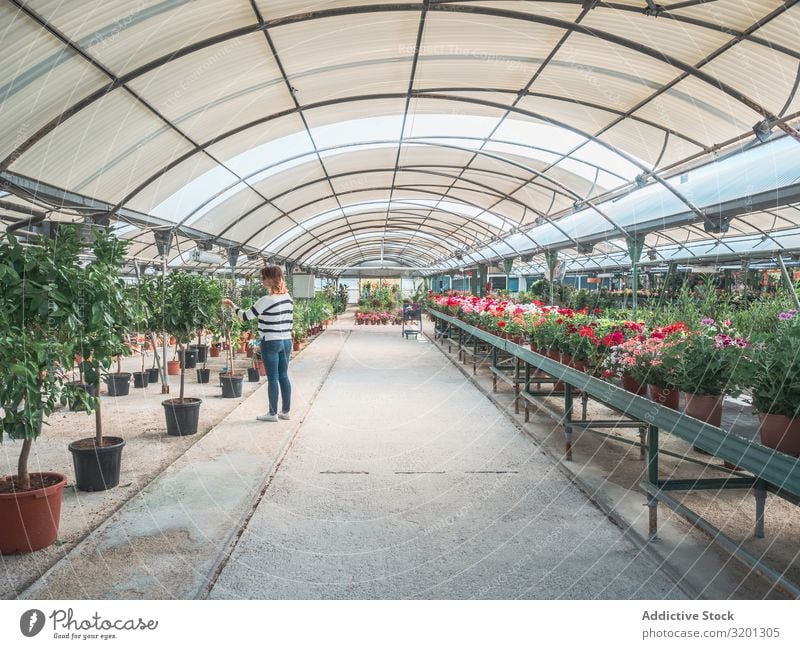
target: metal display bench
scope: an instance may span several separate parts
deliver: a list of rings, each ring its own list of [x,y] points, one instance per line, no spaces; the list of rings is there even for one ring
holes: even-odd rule
[[[410,335],[415,336],[422,333],[422,305],[404,305],[402,311],[402,324],[401,333],[407,340]]]
[[[564,426],[566,461],[572,460],[572,435],[576,428],[640,448],[640,456],[646,463],[648,477],[639,484],[647,498],[649,513],[648,535],[651,542],[658,539],[658,504],[662,503],[710,535],[737,559],[796,598],[800,598],[800,587],[750,552],[698,514],[676,500],[670,492],[731,489],[752,489],[755,500],[754,537],[763,538],[766,494],[770,492],[796,505],[800,505],[800,460],[653,402],[606,381],[592,376],[438,311],[429,311],[436,321],[436,332],[448,332],[448,342],[458,336],[459,361],[467,349],[471,352],[487,348],[495,391],[499,380],[508,383],[514,388],[515,412],[519,412],[520,400],[524,401],[526,422],[531,407],[544,412]],[[726,478],[660,479],[659,454],[677,458],[685,462],[728,473]],[[659,448],[659,430],[664,430],[716,457],[727,461],[743,470],[729,469]],[[586,401],[591,398],[621,415],[619,420],[593,420],[586,417]],[[626,427],[638,429],[638,441],[597,429]],[[579,391],[583,402],[583,412],[580,420],[574,417],[574,397]],[[563,411],[559,412],[543,400],[548,397],[563,397]]]

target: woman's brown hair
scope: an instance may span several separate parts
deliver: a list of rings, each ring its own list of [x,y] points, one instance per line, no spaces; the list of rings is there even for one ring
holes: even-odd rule
[[[269,288],[273,294],[283,294],[288,293],[288,289],[281,266],[275,265],[270,265],[265,267],[261,271],[261,281],[267,283]]]

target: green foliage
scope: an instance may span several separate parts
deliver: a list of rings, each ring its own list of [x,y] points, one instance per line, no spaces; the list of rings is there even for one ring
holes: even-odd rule
[[[120,272],[129,243],[119,240],[107,230],[102,229],[97,232],[93,250],[94,258],[80,275],[75,288],[78,294],[76,306],[80,323],[76,336],[80,353],[84,359],[80,365],[81,374],[89,384],[99,387],[101,373],[108,371],[114,358],[124,355],[128,352],[127,340],[130,332],[139,324],[146,321],[149,316],[146,307],[136,308],[137,301],[121,279]],[[78,394],[88,413],[97,407],[98,399]]]
[[[759,412],[783,415],[790,418],[796,417],[800,412],[800,315],[791,310],[776,317],[777,322],[773,332],[759,335],[752,349],[752,361],[749,366],[750,374],[747,381],[752,387],[753,404]]]
[[[746,377],[746,355],[745,343],[730,326],[715,323],[710,325],[704,325],[698,330],[692,332],[678,344],[678,348],[676,386],[684,392],[700,395],[719,395],[724,394],[737,395],[741,390],[741,385]],[[729,342],[723,346],[721,341],[724,337]]]
[[[788,310],[793,305],[787,294],[780,294],[776,297],[761,296],[748,304],[747,308],[734,309],[730,318],[737,330],[748,336],[775,335],[780,325],[779,314]]]
[[[212,324],[222,299],[222,288],[216,279],[179,271],[170,274],[167,278],[166,288],[167,296],[165,301],[163,317],[166,330],[175,337],[178,344],[183,345],[191,341],[198,330]]]
[[[337,291],[336,283],[332,281],[324,286],[322,294],[327,302],[332,306],[335,314],[343,313],[346,310],[349,297],[349,293],[347,287],[343,284],[339,286]]]
[[[61,368],[71,366],[76,350],[76,333],[81,325],[78,312],[80,279],[83,272],[78,263],[80,243],[73,227],[63,226],[56,240],[43,239],[24,246],[11,234],[0,245],[0,368],[0,440],[6,434],[15,439],[33,440],[40,434],[43,419],[53,413],[58,404],[66,377]],[[22,466],[20,473],[27,475],[27,466]]]
[[[359,301],[359,307],[365,310],[383,310],[392,311],[395,307],[397,296],[397,286],[382,282],[377,285],[373,285],[368,281],[363,288],[361,297]]]
[[[337,314],[341,314],[347,310],[349,299],[349,291],[348,287],[344,284],[340,284],[337,292],[335,306]]]
[[[140,332],[149,333],[160,331],[164,329],[164,317],[163,308],[167,299],[164,280],[160,274],[158,275],[143,276],[132,290],[138,303],[136,307],[137,317],[137,328]]]

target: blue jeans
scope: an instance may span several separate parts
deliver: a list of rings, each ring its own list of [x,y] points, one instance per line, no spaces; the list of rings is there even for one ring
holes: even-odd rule
[[[288,377],[288,366],[291,355],[292,347],[291,339],[261,341],[261,353],[265,368],[268,381],[269,414],[277,414],[279,390],[282,403],[282,412],[289,412],[291,405],[291,384]]]

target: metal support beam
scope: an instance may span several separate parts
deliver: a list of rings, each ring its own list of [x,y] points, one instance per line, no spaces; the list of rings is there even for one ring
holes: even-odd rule
[[[162,331],[162,357],[164,361],[162,367],[162,379],[161,394],[170,394],[170,389],[167,367],[168,349],[168,335],[166,331]],[[167,262],[166,252],[162,257],[162,300],[165,299],[164,292],[166,288]],[[169,240],[171,240],[172,231],[169,229]]]
[[[479,286],[479,293],[481,297],[485,297],[487,295],[488,273],[488,266],[485,264],[481,264],[478,266]]]
[[[548,277],[550,289],[550,303],[551,305],[555,303],[554,294],[554,284],[556,279],[555,274],[559,259],[559,254],[557,250],[545,250],[545,257],[549,273]]]
[[[645,240],[643,235],[637,235],[626,240],[626,243],[632,266],[632,307],[634,320],[637,316],[638,308],[639,267],[639,265],[644,246]]]
[[[791,277],[789,274],[784,262],[782,254],[778,254],[777,258],[783,278],[786,284],[788,290],[794,302],[796,309],[800,309],[800,302]]]
[[[514,258],[507,258],[503,260],[503,267],[505,275],[506,281],[506,290],[510,292],[510,274],[513,268]]]

